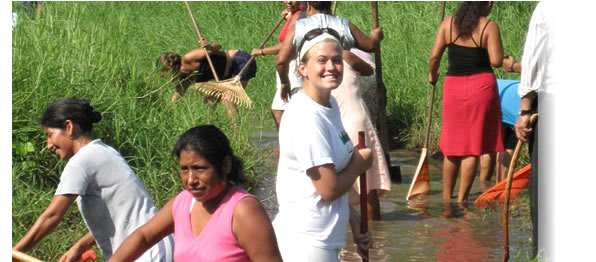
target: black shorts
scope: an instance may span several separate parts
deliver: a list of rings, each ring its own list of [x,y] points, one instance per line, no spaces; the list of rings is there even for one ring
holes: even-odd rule
[[[516,146],[517,142],[517,138],[515,133],[514,126],[509,125],[504,123],[502,123],[502,129],[504,145],[505,149],[507,149],[514,150]]]
[[[231,71],[231,76],[234,77],[239,74],[250,58],[251,57],[248,53],[238,50],[234,56],[232,64],[230,71]],[[257,69],[257,65],[256,60],[253,60],[240,79],[241,80],[248,80],[254,78],[256,75]]]

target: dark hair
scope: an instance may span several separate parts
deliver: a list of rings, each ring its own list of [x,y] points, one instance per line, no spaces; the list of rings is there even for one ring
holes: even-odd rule
[[[219,176],[222,176],[224,164],[224,160],[226,156],[230,156],[232,161],[231,166],[231,170],[228,176],[227,184],[240,185],[246,183],[247,181],[243,173],[244,164],[242,160],[235,156],[231,147],[229,141],[225,135],[220,129],[213,125],[199,125],[188,130],[180,136],[171,154],[179,159],[181,151],[186,150],[195,152],[199,154],[209,161],[212,165],[216,167]]]
[[[306,3],[315,9],[325,14],[331,14],[331,1],[307,1]]]
[[[485,10],[488,3],[487,1],[465,1],[461,2],[455,14],[455,18],[454,23],[455,27],[461,36],[469,37],[477,26],[479,18],[484,15]]]
[[[162,72],[169,72],[178,73],[180,70],[182,57],[178,54],[173,52],[166,52],[158,58],[156,65],[157,66],[159,71]]]
[[[70,120],[78,125],[83,133],[87,135],[91,134],[93,123],[99,122],[102,118],[100,113],[96,111],[92,105],[86,100],[74,98],[65,98],[67,99],[62,99],[55,102],[48,107],[44,113],[40,121],[41,125],[47,127],[65,129],[65,120]]]

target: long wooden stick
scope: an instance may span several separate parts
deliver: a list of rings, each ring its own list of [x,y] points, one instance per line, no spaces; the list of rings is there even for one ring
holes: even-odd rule
[[[12,250],[12,258],[20,261],[29,262],[42,262],[42,261],[34,257],[28,255],[24,253],[14,250]]]
[[[368,232],[368,213],[367,206],[368,202],[367,191],[367,184],[366,171],[360,175],[359,179],[360,185],[360,212],[361,218],[360,233],[364,233]],[[358,149],[365,149],[365,135],[364,131],[358,131]],[[364,252],[365,256],[368,257],[369,253],[367,248]],[[364,262],[368,262],[368,259],[363,259]]]
[[[442,1],[442,5],[441,18],[440,22],[442,22],[443,21],[445,16],[445,12],[446,2],[444,1]]]
[[[286,19],[282,16],[267,36],[259,46],[260,49],[262,49],[282,22]],[[254,58],[252,55],[250,58],[238,74],[237,75],[239,79],[247,69],[250,64],[254,59]]]
[[[334,16],[335,16],[337,4],[337,1],[333,1],[331,10],[331,14]]]
[[[196,32],[198,36],[200,41],[203,40],[203,39],[200,33],[197,25],[189,5],[188,2],[189,1],[184,1],[190,17],[194,26]],[[216,70],[215,69],[213,65],[212,61],[206,48],[203,48],[204,51],[209,65],[212,71],[214,77],[216,81],[219,81]]]
[[[504,251],[502,261],[504,262],[508,261],[509,255],[509,245],[508,224],[509,202],[511,187],[513,172],[516,166],[517,159],[523,143],[519,138],[512,156],[507,175],[507,180],[505,194],[503,213],[503,224],[504,246]],[[532,114],[530,121],[530,126],[532,126],[537,118],[538,114]]]
[[[384,84],[382,74],[381,45],[379,43],[375,52],[374,52],[376,83],[376,97],[378,102],[376,106],[377,108],[377,114],[378,115],[374,116],[376,125],[378,129],[379,133],[379,137],[384,153],[387,163],[390,163],[389,150],[389,144],[387,124],[386,116],[387,94],[387,90]],[[372,17],[372,24],[373,28],[379,28],[378,10],[377,1],[371,1]]]

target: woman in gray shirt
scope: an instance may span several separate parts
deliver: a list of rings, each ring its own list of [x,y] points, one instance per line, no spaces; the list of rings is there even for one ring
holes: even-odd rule
[[[89,230],[89,232],[73,245],[62,257],[59,261],[78,261],[82,253],[97,243],[105,259],[109,259],[118,247],[132,232],[152,218],[158,211],[149,193],[131,168],[118,152],[98,139],[93,140],[91,136],[92,124],[101,121],[101,114],[95,110],[89,102],[79,99],[70,98],[60,100],[50,105],[42,117],[41,122],[47,138],[47,147],[63,160],[68,161],[61,175],[60,182],[51,203],[35,222],[31,228],[12,249],[25,252],[31,249],[48,234],[54,230],[75,200]],[[172,261],[173,251],[173,239],[169,235],[136,261]]]

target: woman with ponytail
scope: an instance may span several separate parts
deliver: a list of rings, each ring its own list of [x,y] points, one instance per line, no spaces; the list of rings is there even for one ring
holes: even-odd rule
[[[50,105],[41,118],[41,122],[47,138],[47,148],[67,163],[62,173],[54,198],[30,229],[12,249],[25,252],[31,249],[47,235],[55,229],[75,200],[88,228],[89,232],[78,241],[61,257],[60,261],[79,261],[81,254],[97,243],[105,259],[109,259],[127,236],[154,216],[158,211],[145,187],[127,163],[118,152],[98,139],[90,138],[93,125],[101,120],[101,116],[88,101],[74,98],[60,100]],[[137,261],[172,261],[173,253],[173,237],[164,235],[159,244],[147,252],[142,253]]]
[[[257,199],[243,190],[239,186],[246,182],[243,173],[243,161],[234,155],[227,138],[218,128],[212,125],[201,125],[188,130],[179,138],[172,153],[178,160],[181,178],[184,190],[166,204],[156,216],[129,236],[110,261],[131,261],[153,245],[160,239],[169,234],[174,233],[175,244],[174,261],[281,261],[281,257],[272,225],[263,207]]]
[[[501,67],[504,55],[499,28],[495,22],[487,18],[493,6],[493,2],[462,2],[458,8],[454,16],[449,16],[441,22],[429,59],[429,70],[428,81],[434,85],[438,80],[440,63],[444,50],[448,50],[448,67],[443,86],[442,126],[440,140],[440,147],[444,156],[443,169],[443,198],[451,200],[458,172],[461,166],[461,179],[458,194],[457,201],[462,202],[466,201],[473,183],[478,163],[478,157],[483,154],[504,151],[501,127],[501,111],[495,76],[491,67]]]

